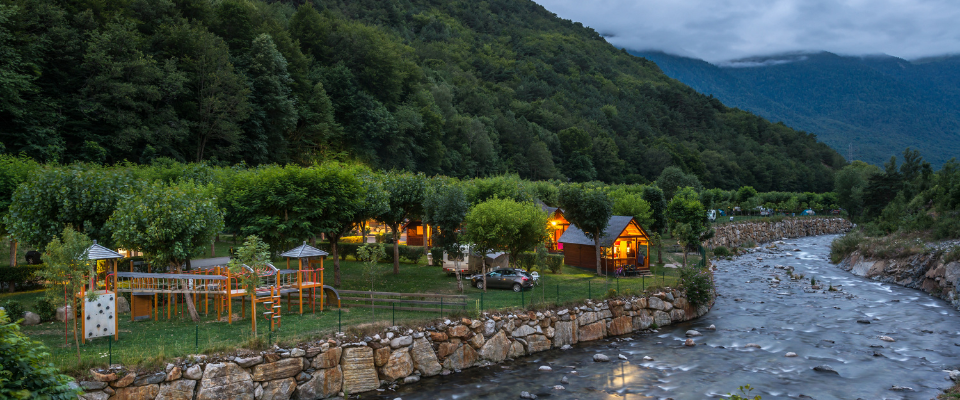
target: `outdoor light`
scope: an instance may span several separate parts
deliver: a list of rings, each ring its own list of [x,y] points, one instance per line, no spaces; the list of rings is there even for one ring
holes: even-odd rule
[[[551,223],[554,227],[555,226],[557,225],[556,221],[551,221]]]

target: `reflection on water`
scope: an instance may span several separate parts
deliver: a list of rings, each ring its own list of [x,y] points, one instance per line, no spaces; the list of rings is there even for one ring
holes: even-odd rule
[[[931,399],[950,384],[942,370],[960,367],[960,320],[956,311],[946,303],[909,289],[870,281],[841,271],[826,261],[832,236],[788,240],[780,250],[749,257],[718,264],[717,281],[721,296],[710,313],[699,320],[667,327],[654,334],[640,334],[577,345],[569,351],[553,350],[507,364],[469,370],[444,377],[425,378],[419,383],[363,397],[393,399],[516,399],[523,390],[551,399],[687,399],[720,398],[744,384],[751,384],[764,399]],[[687,329],[698,329],[704,334],[693,348],[681,346]],[[811,277],[842,290],[838,292],[813,291],[808,283]],[[793,282],[778,265],[793,266],[796,274],[806,277]],[[611,363],[593,363],[592,355],[599,352],[610,356]],[[838,373],[813,371],[817,365],[827,365]],[[891,391],[892,386],[912,387],[912,391]],[[891,336],[896,342],[883,342],[878,336]],[[546,364],[554,370],[544,373],[537,369]],[[565,390],[554,390],[566,376]],[[785,352],[796,352],[799,357],[785,358]],[[715,323],[717,332],[704,329]],[[644,356],[653,357],[654,361],[642,361]],[[617,359],[620,353],[627,357],[627,361]]]

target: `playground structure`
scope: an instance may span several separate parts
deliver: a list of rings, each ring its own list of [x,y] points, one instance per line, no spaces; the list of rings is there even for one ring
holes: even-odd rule
[[[118,317],[117,313],[118,295],[116,290],[111,290],[108,277],[105,290],[98,290],[98,280],[97,267],[100,263],[112,260],[113,270],[116,274],[118,260],[124,256],[99,244],[95,241],[87,250],[87,257],[89,261],[94,261],[91,265],[89,290],[93,295],[88,295],[87,290],[81,290],[81,331],[83,332],[82,341],[99,337],[114,336],[114,340],[118,339]],[[64,318],[65,324],[68,318]]]
[[[202,303],[203,313],[209,314],[210,302],[214,304],[217,320],[222,320],[225,312],[228,324],[233,320],[233,301],[239,298],[241,302],[241,315],[245,314],[245,305],[248,297],[251,304],[251,324],[256,330],[257,304],[264,305],[264,310],[261,315],[269,321],[271,329],[279,327],[282,313],[281,296],[287,295],[287,312],[291,312],[291,299],[296,295],[301,316],[305,300],[310,302],[312,312],[316,312],[315,303],[319,299],[321,311],[326,303],[340,308],[340,298],[336,289],[323,284],[323,260],[328,254],[305,243],[280,255],[287,259],[288,269],[280,270],[268,263],[256,269],[242,264],[240,272],[232,271],[226,266],[214,266],[181,273],[152,273],[134,272],[131,260],[131,272],[118,272],[116,262],[112,272],[106,276],[104,294],[114,302],[111,309],[116,310],[116,298],[118,293],[131,293],[131,320],[151,318],[158,321],[161,316],[160,299],[166,295],[167,319],[171,318],[174,312],[171,308],[180,301],[181,296],[192,294],[196,303]],[[248,274],[257,274],[259,283],[254,288],[245,287],[244,281]],[[113,258],[123,258],[119,254],[99,246]],[[290,269],[290,259],[298,260],[297,269]],[[113,332],[116,337],[117,318],[113,316]],[[95,278],[91,282],[91,287],[96,288]]]

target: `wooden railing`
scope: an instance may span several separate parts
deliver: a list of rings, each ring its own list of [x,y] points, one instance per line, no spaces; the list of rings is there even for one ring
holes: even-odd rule
[[[367,291],[339,290],[341,300],[352,302],[344,306],[393,309],[404,311],[415,311],[442,312],[465,308],[467,296],[463,295],[456,295],[425,293],[402,293]]]

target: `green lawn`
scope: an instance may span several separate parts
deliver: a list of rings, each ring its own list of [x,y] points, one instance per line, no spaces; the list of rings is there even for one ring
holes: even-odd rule
[[[353,307],[346,301],[342,310],[331,308],[312,314],[296,315],[296,303],[289,312],[284,301],[282,328],[271,334],[263,319],[259,321],[258,331],[262,338],[283,344],[291,344],[331,335],[339,330],[359,334],[377,327],[392,324],[413,324],[432,319],[478,314],[481,304],[485,312],[510,308],[534,308],[581,301],[588,298],[604,299],[612,288],[622,294],[639,293],[648,288],[676,285],[677,269],[652,267],[656,277],[615,279],[595,276],[592,272],[566,266],[561,274],[541,273],[541,285],[522,293],[492,289],[485,293],[469,285],[465,278],[463,294],[467,296],[466,307],[445,307],[443,315],[439,312],[378,310]],[[207,353],[251,346],[252,331],[248,304],[243,318],[230,324],[215,321],[212,304],[211,313],[198,324],[185,317],[166,319],[165,315],[158,321],[130,322],[128,313],[120,316],[120,341],[112,343],[104,337],[80,346],[80,363],[72,339],[72,324],[68,335],[69,345],[64,342],[64,323],[46,322],[36,326],[22,328],[25,333],[46,345],[51,350],[51,361],[64,371],[75,373],[95,365],[105,365],[109,362],[154,367],[162,365],[163,360],[200,352]],[[439,267],[403,263],[399,275],[392,274],[392,264],[378,264],[379,272],[373,287],[377,291],[421,293],[459,294],[455,278],[444,274]],[[370,282],[364,279],[361,264],[355,261],[343,261],[341,289],[370,290]],[[20,300],[28,311],[43,294],[41,290],[0,295],[0,303],[9,299]],[[325,283],[333,284],[333,264],[328,260],[325,264]],[[671,262],[677,255],[664,253],[664,262]],[[233,306],[234,313],[240,313],[240,303],[236,300]],[[198,303],[198,310],[203,314],[203,306]]]

